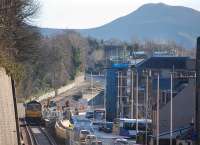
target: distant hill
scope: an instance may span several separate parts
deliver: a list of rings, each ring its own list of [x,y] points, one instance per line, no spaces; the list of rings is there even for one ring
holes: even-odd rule
[[[42,35],[45,36],[52,36],[63,33],[64,32],[68,30],[64,29],[59,29],[45,28],[39,28]]]
[[[156,4],[148,4],[144,5],[135,11],[128,15],[117,19],[107,24],[100,27],[91,29],[77,30],[78,31],[85,36],[90,36],[95,38],[108,40],[109,39],[118,39],[126,41],[130,41],[135,38],[142,40],[151,40],[166,41],[171,40],[175,41],[179,44],[188,48],[195,47],[196,39],[200,34],[200,12],[189,8],[178,6],[171,6],[161,3]]]

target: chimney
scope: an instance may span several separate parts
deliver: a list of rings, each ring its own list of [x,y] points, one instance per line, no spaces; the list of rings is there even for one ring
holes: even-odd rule
[[[196,145],[200,145],[200,37],[198,37],[197,40],[196,58],[196,77],[197,75],[196,80],[196,96],[195,100],[196,98],[195,103],[196,101],[195,112],[196,118],[195,125],[197,136]]]

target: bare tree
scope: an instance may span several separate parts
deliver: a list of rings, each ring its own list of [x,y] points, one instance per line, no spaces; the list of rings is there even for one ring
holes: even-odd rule
[[[16,68],[17,68],[21,69],[20,65],[18,62],[19,55],[22,51],[18,49],[22,48],[21,44],[25,44],[30,37],[33,34],[31,30],[33,28],[26,24],[29,18],[35,14],[38,8],[38,5],[33,1],[35,0],[0,0],[0,52],[0,65],[5,67],[7,71],[11,73],[14,77],[16,77],[20,74],[19,72],[17,76],[17,72]]]

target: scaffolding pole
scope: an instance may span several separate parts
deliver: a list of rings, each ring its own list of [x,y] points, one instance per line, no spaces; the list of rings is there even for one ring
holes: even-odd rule
[[[122,80],[123,76],[123,74],[121,71],[120,80],[120,104],[121,102],[120,106],[120,110],[121,114],[120,117],[123,118],[124,116],[124,112],[123,109],[124,111],[123,106],[124,108],[123,101],[123,78]]]
[[[120,72],[118,72],[117,79],[117,118],[121,117],[120,116],[120,110],[119,109],[120,105],[119,92],[119,76]]]
[[[134,116],[133,117],[134,112],[133,114],[134,108],[133,109],[134,106],[134,100],[133,96],[134,98],[133,89],[133,77],[134,75],[132,70],[131,73],[131,117],[133,120]]]
[[[148,141],[147,139],[148,135],[148,119],[147,121],[148,117],[148,100],[149,100],[148,96],[149,98],[148,94],[149,96],[148,90],[149,92],[148,86],[149,88],[148,82],[149,84],[149,78],[147,73],[146,82],[146,95],[145,108],[146,109],[145,112],[146,123],[145,130],[145,144],[147,145]]]

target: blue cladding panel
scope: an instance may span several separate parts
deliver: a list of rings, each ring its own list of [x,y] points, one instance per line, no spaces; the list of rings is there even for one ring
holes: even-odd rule
[[[114,64],[113,63],[112,68],[119,69],[127,69],[129,65],[127,64]]]
[[[116,118],[117,102],[117,97],[116,99],[117,93],[117,71],[114,69],[107,69],[106,80],[106,103],[107,119],[109,121],[113,121],[114,118]]]

